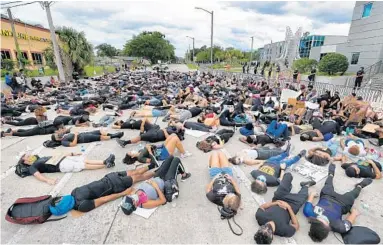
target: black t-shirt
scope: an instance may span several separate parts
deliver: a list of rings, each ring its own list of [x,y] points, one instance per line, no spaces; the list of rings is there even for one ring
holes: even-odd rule
[[[298,75],[298,73],[293,73],[293,78],[296,79],[297,79]]]
[[[121,125],[121,129],[140,129],[142,122],[142,120],[128,120]]]
[[[363,178],[370,178],[375,179],[376,177],[376,172],[375,174],[371,165],[367,163],[361,162],[360,164],[354,163],[346,163],[341,165],[341,166],[344,170],[353,165],[357,166],[360,170],[360,172],[358,176],[356,177]],[[382,171],[382,167],[380,163],[376,161],[374,161],[379,170]]]
[[[318,149],[315,151],[319,151],[329,154],[331,156],[332,153],[330,149],[328,148],[324,149]]]
[[[89,120],[84,120],[82,116],[76,116],[78,117],[73,117],[72,122],[73,125],[75,125],[77,121],[81,124],[82,123],[88,122],[90,120],[88,119]]]
[[[207,198],[212,202],[218,205],[222,206],[223,204],[223,200],[226,195],[232,193],[236,193],[233,184],[226,179],[226,178],[222,176],[216,179],[213,184],[212,190],[206,194]]]
[[[327,121],[329,122],[324,122],[320,128],[317,129],[323,134],[332,133],[337,133],[337,123],[332,121]]]
[[[197,116],[203,111],[199,108],[197,107],[193,107],[188,110],[191,112],[192,116],[193,117]]]
[[[74,139],[75,135],[71,133],[67,133],[69,134],[65,134],[62,139],[61,144],[64,146],[69,147],[70,145],[70,143],[72,143]]]
[[[60,172],[59,165],[60,164],[55,165],[47,164],[45,163],[52,157],[41,157],[43,158],[39,158],[29,167],[29,171],[31,175],[32,175],[37,172],[44,173],[51,173]]]
[[[213,142],[217,142],[215,143],[220,144],[220,140],[217,136],[213,135],[214,136],[210,136],[205,139],[205,140],[210,143]]]
[[[257,221],[260,226],[272,221],[275,223],[275,235],[277,235],[283,237],[292,237],[295,233],[296,231],[294,227],[290,225],[290,216],[287,210],[285,210],[280,207],[276,205],[264,210],[263,211],[260,207],[257,211],[255,216]]]
[[[252,177],[255,179],[259,176],[263,175],[266,179],[266,185],[269,186],[278,186],[280,182],[279,178],[281,170],[281,168],[279,164],[276,164],[268,163],[267,162],[257,170],[253,170],[251,173]]]
[[[59,116],[54,119],[54,124],[58,122],[59,121],[65,125],[66,125],[70,124],[68,123],[72,121],[73,117],[69,116]]]
[[[362,80],[363,79],[364,71],[360,70],[355,74],[357,75],[356,80]]]

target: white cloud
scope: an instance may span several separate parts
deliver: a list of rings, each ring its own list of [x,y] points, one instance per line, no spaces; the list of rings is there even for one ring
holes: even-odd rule
[[[214,10],[214,44],[226,47],[233,46],[242,49],[250,49],[250,36],[254,36],[254,48],[261,48],[264,44],[283,40],[285,36],[285,27],[290,26],[294,33],[300,25],[306,31],[317,34],[328,34],[347,35],[349,28],[349,23],[328,23],[313,17],[315,11],[326,13],[334,12],[334,14],[352,12],[353,2],[302,2],[288,2],[283,8],[285,14],[274,15],[261,13],[254,10],[244,10],[238,7],[234,7],[225,2],[206,1],[202,2],[184,1],[173,2],[165,1],[148,2],[144,1],[130,2],[56,2],[51,8],[55,26],[69,26],[85,32],[88,39],[95,45],[106,42],[122,49],[124,43],[134,35],[144,30],[157,30],[163,32],[176,48],[176,55],[183,56],[192,40],[186,39],[187,35],[195,37],[196,48],[203,45],[210,46],[210,15],[202,11],[193,9],[197,6],[210,10]],[[15,17],[28,21],[48,26],[45,12],[37,3],[13,9]]]

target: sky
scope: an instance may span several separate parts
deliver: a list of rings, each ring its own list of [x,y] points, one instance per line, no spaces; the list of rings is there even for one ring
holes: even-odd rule
[[[214,45],[237,48],[243,50],[250,50],[251,44],[250,36],[254,36],[254,49],[260,48],[271,42],[281,41],[285,39],[286,26],[290,26],[294,33],[301,26],[304,32],[308,31],[312,34],[321,35],[348,35],[352,13],[355,2],[334,1],[322,2],[291,1],[285,2],[250,2],[230,1],[220,2],[207,0],[203,1],[127,1],[121,2],[105,1],[101,2],[91,1],[83,1],[75,2],[71,1],[55,2],[51,9],[55,27],[66,26],[72,27],[79,31],[84,31],[88,40],[95,46],[102,43],[108,43],[122,50],[124,44],[135,35],[143,31],[161,31],[176,48],[175,52],[177,56],[183,57],[190,44],[192,49],[192,41],[185,36],[195,37],[195,47],[200,47],[204,45],[210,46],[211,15],[194,7],[200,7],[210,11],[214,10]],[[14,17],[30,23],[39,24],[48,27],[45,11],[37,3],[11,9]],[[1,10],[4,15],[7,10]]]

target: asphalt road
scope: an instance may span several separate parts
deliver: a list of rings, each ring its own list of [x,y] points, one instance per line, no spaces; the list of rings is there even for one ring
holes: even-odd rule
[[[148,220],[137,215],[125,216],[119,208],[120,200],[113,201],[79,217],[75,217],[70,213],[67,218],[60,221],[46,223],[39,225],[24,226],[8,223],[3,217],[1,224],[1,243],[56,243],[60,244],[101,243],[195,243],[203,244],[212,243],[232,243],[245,244],[254,243],[253,236],[258,227],[254,216],[257,209],[262,202],[271,200],[275,188],[269,188],[269,192],[262,196],[252,194],[249,188],[250,172],[255,167],[241,166],[235,172],[240,185],[242,196],[242,204],[236,220],[244,230],[242,237],[232,234],[226,221],[221,220],[216,205],[209,202],[205,196],[205,188],[209,181],[208,168],[208,159],[209,153],[203,153],[195,147],[196,142],[203,138],[197,138],[187,135],[183,145],[194,155],[181,161],[192,175],[186,182],[179,182],[180,188],[180,196],[175,203],[165,205],[157,209]],[[104,159],[111,153],[116,154],[116,166],[111,169],[105,169],[69,174],[58,173],[46,175],[61,179],[55,187],[41,182],[33,177],[19,178],[11,168],[17,163],[16,156],[28,147],[39,151],[39,155],[43,156],[64,152],[80,151],[80,145],[72,148],[59,147],[55,149],[41,148],[42,143],[51,136],[36,136],[27,138],[10,137],[1,139],[1,215],[4,217],[7,210],[17,198],[45,195],[51,193],[57,193],[61,195],[69,194],[74,188],[101,178],[110,171],[119,171],[134,168],[121,163],[122,159],[127,151],[137,148],[137,145],[131,145],[123,149],[114,141],[104,141],[90,149],[88,155],[89,159]],[[383,188],[382,181],[376,181],[363,191],[354,206],[362,212],[355,224],[370,227],[383,236],[383,212],[381,204],[383,200],[380,194]],[[291,240],[275,236],[274,243],[313,243],[308,236],[308,222],[304,217],[301,210],[298,214],[300,229]],[[350,190],[360,180],[347,178],[339,165],[336,170],[335,189],[341,193]],[[238,130],[232,139],[225,145],[224,150],[232,155],[248,146],[238,141],[239,135]],[[299,141],[298,137],[294,136],[291,141],[294,148],[291,154],[296,154],[302,149],[308,149],[320,143],[304,143]],[[299,190],[299,182],[305,179],[301,176],[294,173],[293,192]],[[123,130],[125,134],[124,139],[128,139],[139,134],[135,130]],[[327,239],[323,243],[340,244],[331,232]],[[172,65],[170,69],[187,69],[186,65]],[[90,120],[97,121],[105,112],[101,112],[94,116]],[[320,190],[324,183],[323,179],[313,189]],[[50,109],[49,114],[50,119],[55,116],[55,112]],[[124,111],[123,119],[127,119],[129,111]],[[165,125],[159,118],[158,124]],[[90,143],[84,145],[90,148]]]

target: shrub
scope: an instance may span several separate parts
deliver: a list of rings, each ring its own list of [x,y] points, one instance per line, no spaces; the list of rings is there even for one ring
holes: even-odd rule
[[[349,64],[348,63],[347,57],[341,54],[337,53],[330,53],[326,55],[325,55],[319,63],[319,69],[321,72],[325,72],[329,74],[330,75],[334,75],[334,74],[339,72],[343,74],[347,69]]]
[[[307,58],[302,58],[298,60],[295,60],[293,64],[293,68],[294,70],[298,70],[299,73],[305,73],[309,72],[315,67],[316,67],[318,62],[316,60]]]
[[[13,61],[10,59],[5,59],[1,61],[1,66],[2,70],[5,69],[3,70],[12,71],[14,68],[14,61]]]

